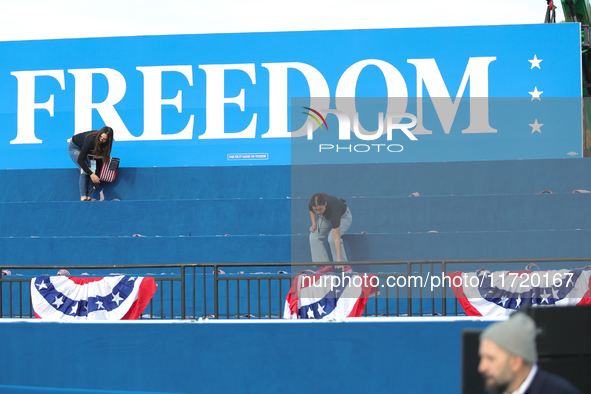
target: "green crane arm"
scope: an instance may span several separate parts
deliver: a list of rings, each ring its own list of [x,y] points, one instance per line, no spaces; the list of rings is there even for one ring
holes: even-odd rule
[[[589,0],[561,0],[561,4],[566,22],[581,23],[581,44],[582,78],[583,108],[583,139],[584,143],[583,152],[584,157],[591,157],[591,98],[591,59],[591,52],[589,51],[591,47],[591,9],[589,5]],[[555,22],[553,0],[547,0],[548,6],[545,23],[550,23]]]
[[[589,25],[591,20],[589,15],[591,14],[589,4],[589,0],[561,0],[563,10],[566,22],[576,22],[580,23],[584,25]]]

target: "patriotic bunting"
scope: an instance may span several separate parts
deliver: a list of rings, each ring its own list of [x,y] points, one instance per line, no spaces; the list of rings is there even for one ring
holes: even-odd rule
[[[113,277],[93,278],[82,278],[63,276],[39,276],[31,279],[31,294],[33,307],[36,317],[47,320],[70,321],[99,320],[134,320],[138,318],[150,301],[156,290],[156,284],[154,278],[146,277],[133,277],[122,275]]]
[[[481,270],[471,273],[456,272],[447,274],[455,295],[468,316],[504,316],[526,305],[541,306],[563,306],[586,305],[591,304],[591,270],[520,271],[496,271]]]

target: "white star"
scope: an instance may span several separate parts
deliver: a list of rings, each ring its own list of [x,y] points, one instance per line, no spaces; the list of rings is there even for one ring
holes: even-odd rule
[[[554,299],[558,298],[558,290],[553,288],[552,289],[553,298],[556,298]]]
[[[134,281],[138,278],[134,277],[131,277],[130,276],[129,281]]]
[[[78,307],[78,303],[77,303],[73,305],[70,314],[75,315],[77,312]]]
[[[38,288],[38,290],[45,289],[47,289],[47,287],[46,283],[42,281],[40,284],[36,284],[36,285]]]
[[[518,308],[521,303],[522,299],[520,297],[517,299],[517,303],[515,309],[519,309]]]
[[[531,102],[532,101],[535,99],[538,99],[536,100],[541,101],[540,95],[544,92],[543,91],[539,91],[538,92],[537,87],[535,87],[533,92],[529,92],[532,96]]]
[[[540,295],[542,296],[540,297],[543,297],[541,302],[542,304],[545,300],[547,304],[548,302],[549,304],[548,298],[550,295],[549,293],[548,295],[544,289],[544,293]]]
[[[505,304],[509,298],[505,297],[502,297],[501,299],[503,307],[504,305],[505,307]]]
[[[534,133],[536,131],[540,133],[541,135],[541,127],[544,125],[538,123],[537,119],[536,118],[534,124],[529,124],[530,127],[532,127],[532,133]]]
[[[117,306],[119,306],[119,303],[124,299],[119,296],[119,293],[118,293],[114,295],[113,296],[113,301],[117,303]]]
[[[62,297],[59,297],[59,299],[56,295],[55,298],[55,299],[53,303],[52,304],[56,305],[57,309],[61,308],[60,307],[64,302],[63,300],[62,302]]]
[[[101,308],[104,309],[103,304],[102,306],[103,302],[99,301],[97,301],[96,304],[99,305],[97,309],[99,309],[100,311]]]
[[[324,311],[324,307],[322,305],[318,305],[318,311],[320,315],[325,314],[327,313]]]
[[[532,60],[527,60],[532,64],[531,68],[532,70],[535,66],[536,67],[539,69],[541,69],[540,66],[540,62],[544,60],[542,59],[537,59],[537,57],[538,56],[534,55],[534,59]]]
[[[310,308],[307,313],[308,318],[314,318],[314,314],[312,309]]]

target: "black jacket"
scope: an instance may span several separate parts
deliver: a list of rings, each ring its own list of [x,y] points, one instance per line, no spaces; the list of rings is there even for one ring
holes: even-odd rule
[[[581,394],[579,390],[574,387],[570,382],[559,376],[540,369],[538,369],[530,386],[526,392],[526,394]]]

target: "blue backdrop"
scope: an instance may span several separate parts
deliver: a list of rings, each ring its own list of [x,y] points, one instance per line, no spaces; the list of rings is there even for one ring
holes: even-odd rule
[[[122,167],[152,167],[270,165],[299,163],[386,162],[581,157],[580,97],[581,93],[579,24],[532,25],[372,30],[158,36],[2,42],[0,65],[0,169],[73,168],[66,151],[67,141],[73,134],[108,125],[115,129],[114,157],[122,157]],[[374,131],[378,112],[414,115],[417,124],[408,128],[417,138],[416,142],[396,128],[390,141],[384,135],[375,140],[342,140],[335,117],[323,111],[331,108],[345,111],[351,117],[363,107],[359,119],[365,129]],[[312,141],[312,153],[318,150],[318,143],[352,145],[349,151],[324,150],[322,157],[291,149],[292,142],[308,144],[304,135],[309,124],[317,128]],[[365,153],[363,144],[401,144],[402,152],[388,152],[385,147],[379,156]],[[372,104],[369,109],[350,97],[397,97],[393,105]],[[330,133],[320,134],[317,124],[302,107],[314,108],[325,118]],[[292,106],[292,98],[307,98]]]

